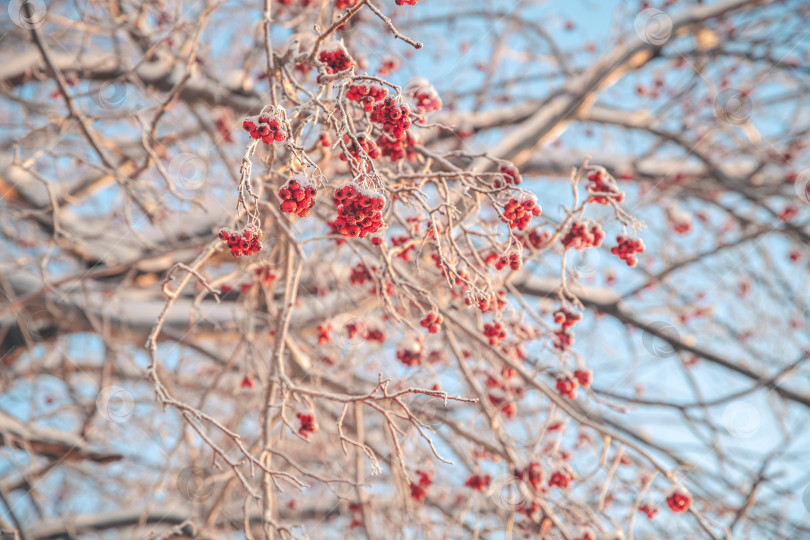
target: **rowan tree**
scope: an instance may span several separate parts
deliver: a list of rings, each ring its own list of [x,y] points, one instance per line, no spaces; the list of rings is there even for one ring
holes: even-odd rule
[[[52,2],[12,0],[0,29],[3,156],[0,160],[0,534],[16,538],[534,538],[575,540],[633,538],[805,538],[810,532],[808,273],[810,206],[807,4],[796,1],[441,2],[424,0],[334,0]]]

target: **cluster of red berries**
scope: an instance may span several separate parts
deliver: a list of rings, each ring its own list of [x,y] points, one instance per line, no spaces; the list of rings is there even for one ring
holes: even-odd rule
[[[414,351],[403,349],[397,350],[396,355],[397,359],[406,366],[411,367],[421,364],[423,359],[424,355],[421,351]]]
[[[520,254],[517,252],[513,251],[508,254],[508,256],[504,256],[495,261],[494,267],[499,271],[502,270],[507,266],[516,271],[520,269],[522,265]]]
[[[560,325],[562,330],[565,331],[575,326],[582,318],[582,313],[573,313],[564,308],[560,308],[553,313],[554,319],[554,323]]]
[[[353,183],[335,189],[335,198],[339,203],[337,209],[338,215],[334,223],[334,228],[341,234],[348,237],[357,237],[364,238],[370,233],[376,233],[383,224],[381,211],[385,204],[385,200],[380,196],[364,189]]]
[[[299,434],[308,439],[310,434],[317,432],[317,427],[314,416],[302,413],[298,413],[297,416],[300,422],[300,426],[298,432]]]
[[[352,269],[350,277],[350,282],[354,285],[363,285],[367,281],[371,281],[372,279],[371,271],[369,269],[364,263],[359,263]],[[376,271],[376,268],[372,267],[375,271]]]
[[[495,295],[478,299],[478,304],[479,308],[482,312],[495,311],[502,311],[505,306],[505,293],[502,291],[498,291],[497,295]],[[468,305],[472,305],[472,299],[467,298],[465,301]]]
[[[682,490],[675,490],[666,498],[666,502],[669,508],[675,513],[681,513],[688,510],[691,502],[691,498],[689,494]]]
[[[287,213],[296,214],[301,217],[306,217],[309,213],[310,208],[314,205],[314,197],[317,192],[315,184],[302,175],[297,175],[286,182],[279,190],[278,194],[282,201],[280,207],[282,212]]]
[[[574,343],[574,336],[572,333],[564,331],[558,331],[554,333],[554,348],[559,351],[565,351],[569,349]]]
[[[651,506],[647,504],[639,506],[639,511],[643,513],[647,516],[649,520],[653,520],[655,516],[658,512],[658,508],[654,506]]]
[[[482,491],[489,485],[491,481],[491,477],[488,473],[484,475],[473,475],[468,478],[465,483],[466,487],[480,491]]]
[[[357,5],[360,0],[337,0],[335,5],[335,9],[340,10],[351,8]]]
[[[370,85],[360,84],[350,86],[346,93],[347,99],[361,103],[365,112],[370,113],[373,111],[375,103],[381,101],[387,97],[388,93],[387,89],[383,87],[375,85]]]
[[[516,234],[524,247],[531,249],[538,249],[551,238],[551,231],[543,231],[538,227],[536,227],[524,235]]]
[[[382,155],[388,158],[392,161],[397,161],[406,156],[408,161],[415,160],[415,154],[409,149],[417,145],[416,139],[407,131],[404,139],[400,140],[393,139],[382,133],[376,141]]]
[[[624,201],[625,195],[616,188],[613,184],[608,181],[606,175],[601,171],[595,171],[588,176],[589,183],[586,189],[592,194],[588,202],[606,205],[610,204],[610,200],[620,203]],[[592,195],[596,193],[599,195]]]
[[[386,97],[381,103],[377,103],[373,109],[372,120],[382,124],[384,133],[388,134],[396,140],[403,140],[406,136],[406,131],[411,127],[411,121],[409,117],[410,112],[407,106],[401,105],[393,97]]]
[[[427,489],[432,483],[432,474],[418,470],[415,473],[420,477],[417,483],[410,482],[411,497],[417,501],[421,501],[427,496]]]
[[[319,135],[318,139],[319,143],[320,144],[325,147],[327,147],[331,146],[332,142],[331,138],[327,132],[321,132]]]
[[[554,487],[556,486],[562,489],[567,488],[570,482],[575,478],[573,473],[567,468],[564,468],[553,472],[550,478],[548,483],[549,487]]]
[[[372,159],[378,159],[382,153],[373,140],[362,134],[356,137],[361,149]],[[360,162],[360,150],[357,145],[348,135],[344,135],[344,141],[351,155],[356,161]],[[348,160],[345,153],[341,153],[340,158],[343,162]]]
[[[262,233],[261,229],[253,225],[249,225],[238,232],[230,231],[226,229],[221,229],[218,235],[220,239],[226,242],[231,251],[231,253],[234,257],[249,256],[261,251],[262,247],[260,240]]]
[[[566,375],[558,377],[556,384],[556,388],[562,396],[572,399],[576,399],[576,390],[579,386],[579,382],[576,378]]]
[[[518,186],[522,181],[522,177],[517,168],[512,165],[505,164],[500,167],[499,172],[500,176],[496,176],[493,182],[493,187],[497,189],[504,187],[505,184]]]
[[[504,208],[503,216],[502,220],[509,224],[510,228],[525,231],[528,227],[533,216],[535,217],[541,215],[542,211],[540,206],[532,199],[527,199],[522,201],[512,198],[508,202]]]
[[[277,279],[276,273],[275,275],[270,267],[260,267],[255,269],[255,273],[257,280],[261,285],[262,281],[265,285],[268,285]]]
[[[487,337],[491,346],[495,346],[502,342],[508,336],[503,324],[504,323],[496,322],[484,324],[483,334]]]
[[[575,222],[570,228],[566,234],[561,240],[565,250],[573,248],[578,250],[582,250],[588,248],[601,246],[602,241],[604,237],[604,232],[599,224],[593,223],[590,228],[584,222]]]
[[[354,65],[354,61],[343,47],[339,47],[333,50],[324,50],[319,53],[319,61],[326,64],[326,72],[331,75],[340,72],[347,70]]]
[[[415,6],[419,0],[395,0],[395,3],[399,6],[406,5]]]
[[[635,267],[638,262],[635,255],[644,251],[644,247],[643,242],[639,239],[635,239],[621,235],[617,235],[616,240],[618,245],[611,248],[611,254],[618,256],[621,260],[625,261],[628,266]]]
[[[511,419],[515,416],[516,412],[516,407],[514,403],[510,401],[503,397],[490,393],[488,396],[489,400],[494,406],[499,407],[500,411],[509,419]]]
[[[271,144],[275,141],[281,142],[285,140],[287,136],[286,132],[283,128],[280,117],[272,110],[268,113],[263,113],[259,115],[245,118],[243,122],[243,127],[250,135],[255,140],[261,139],[264,144]]]
[[[593,374],[591,370],[582,370],[578,369],[574,371],[574,376],[581,387],[588,388],[591,384],[593,379]]]
[[[324,345],[331,340],[331,327],[327,325],[320,325],[318,328],[319,335],[318,340],[319,345]]]
[[[530,485],[534,491],[539,492],[542,485],[543,473],[541,465],[536,462],[532,462],[523,469],[516,472],[516,476]]]
[[[421,320],[420,324],[423,328],[427,328],[429,333],[434,334],[439,332],[443,321],[443,317],[441,314],[431,313],[426,314],[426,317]]]
[[[406,93],[414,102],[416,107],[420,112],[425,113],[432,112],[440,110],[442,106],[442,102],[434,87],[426,80],[421,78],[417,78],[410,82],[406,88]]]

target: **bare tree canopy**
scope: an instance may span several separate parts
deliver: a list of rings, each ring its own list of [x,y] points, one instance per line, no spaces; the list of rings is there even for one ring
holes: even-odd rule
[[[801,0],[620,0],[449,2],[435,0],[79,1],[12,0],[0,19],[0,250],[0,537],[32,539],[95,538],[440,538],[585,540],[810,538],[810,106],[810,4]]]

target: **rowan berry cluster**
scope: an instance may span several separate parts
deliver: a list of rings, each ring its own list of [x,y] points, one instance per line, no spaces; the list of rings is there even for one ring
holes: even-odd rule
[[[273,272],[271,268],[267,267],[259,267],[261,268],[256,268],[255,273],[257,280],[260,284],[263,282],[263,284],[268,285],[277,279],[277,276]]]
[[[572,399],[576,399],[576,390],[579,386],[579,383],[577,379],[567,375],[559,376],[556,382],[556,388],[562,396]]]
[[[324,345],[331,340],[331,327],[327,325],[320,325],[318,328],[319,335],[318,340],[319,345]]]
[[[465,483],[465,486],[479,491],[483,491],[489,485],[491,481],[491,477],[488,473],[484,475],[473,475],[468,478]]]
[[[513,251],[508,254],[508,256],[504,256],[496,260],[494,264],[495,267],[498,271],[502,270],[507,266],[516,271],[520,269],[522,265],[520,254],[517,252]]]
[[[281,211],[285,213],[296,214],[301,217],[306,217],[309,213],[310,208],[314,205],[314,200],[317,190],[314,183],[302,175],[296,175],[280,187],[278,194],[282,201],[280,207]]]
[[[424,354],[420,351],[413,351],[405,349],[397,350],[396,355],[397,359],[406,366],[411,367],[421,364],[424,357]]]
[[[574,479],[574,475],[568,468],[563,468],[553,472],[550,478],[548,483],[549,487],[554,487],[556,486],[562,489],[567,488],[570,482]]]
[[[317,427],[314,416],[302,413],[298,413],[297,417],[299,418],[300,426],[298,432],[303,437],[308,439],[310,434],[317,432]]]
[[[243,127],[250,135],[255,140],[261,139],[264,144],[271,144],[275,141],[280,142],[286,140],[287,134],[284,129],[281,116],[271,107],[268,112],[254,116],[245,118],[243,122]]]
[[[677,489],[670,494],[666,499],[666,502],[669,508],[675,513],[681,513],[688,510],[691,502],[691,496],[682,489]]]
[[[561,325],[561,329],[564,331],[574,327],[582,318],[582,313],[573,313],[564,308],[560,308],[553,313],[555,324]]]
[[[373,111],[375,103],[381,101],[387,97],[388,93],[387,89],[381,86],[373,85],[358,84],[356,85],[351,85],[347,91],[346,96],[348,100],[361,103],[365,112],[370,113]]]
[[[572,333],[564,331],[558,331],[554,333],[554,339],[553,344],[555,349],[559,351],[565,351],[569,349],[574,343],[574,336]]]
[[[417,501],[421,501],[427,496],[427,489],[432,483],[432,474],[418,470],[415,473],[420,477],[417,483],[410,482],[411,497]]]
[[[410,82],[406,88],[405,92],[414,102],[417,109],[422,113],[434,112],[440,110],[442,106],[442,102],[435,88],[426,80],[422,78],[417,78]]]
[[[582,370],[578,369],[574,371],[574,376],[577,381],[579,385],[585,388],[589,387],[593,379],[593,375],[592,371],[588,370]]]
[[[420,324],[423,328],[427,328],[429,333],[434,334],[439,332],[443,321],[443,316],[440,314],[430,312],[426,316],[426,317],[421,320]]]
[[[371,281],[372,277],[371,273],[368,267],[364,263],[359,263],[352,269],[350,277],[350,282],[354,285],[363,285],[367,281]]]
[[[604,237],[604,232],[599,224],[594,223],[588,228],[587,224],[581,222],[577,222],[572,224],[565,236],[560,240],[566,250],[573,248],[578,250],[582,250],[588,248],[601,246],[602,241]]]
[[[331,146],[332,142],[330,137],[328,133],[326,132],[321,132],[318,139],[319,143],[323,146],[327,147]]]
[[[348,134],[344,136],[344,142],[348,149],[350,154],[356,161],[360,162],[360,149],[361,149],[372,159],[378,159],[382,153],[373,140],[360,133],[356,138],[360,146],[359,150],[358,147]],[[345,153],[341,153],[340,158],[343,162],[348,160]]]
[[[520,235],[519,238],[524,247],[532,249],[538,249],[551,238],[551,231],[543,231],[538,227],[536,227],[524,235]]]
[[[261,229],[252,225],[248,225],[240,231],[230,231],[224,228],[220,230],[218,235],[220,239],[226,242],[231,251],[231,253],[234,257],[249,256],[261,251],[262,247],[260,240],[262,233]]]
[[[487,337],[491,346],[495,346],[502,342],[507,337],[507,333],[502,322],[484,323],[483,335]]]
[[[403,140],[406,136],[406,131],[411,127],[411,121],[409,117],[410,111],[407,106],[399,104],[398,100],[391,97],[386,97],[382,102],[375,105],[372,115],[372,120],[383,125],[383,132],[391,136],[396,140]]]
[[[543,479],[543,471],[541,465],[535,461],[529,464],[522,470],[517,471],[516,476],[531,486],[534,491],[539,492],[541,488]]]
[[[635,267],[638,262],[635,255],[644,251],[644,247],[643,242],[639,239],[635,239],[621,235],[617,235],[616,240],[618,245],[611,248],[611,254],[618,256],[621,260],[625,261],[628,266]]]
[[[589,181],[587,189],[591,196],[588,202],[606,205],[612,200],[618,203],[624,202],[624,193],[618,191],[615,185],[609,182],[603,171],[596,171],[587,176]]]
[[[496,296],[483,297],[478,300],[479,309],[483,312],[493,311],[502,311],[505,305],[505,293],[499,290]],[[467,299],[467,304],[471,305],[473,300]]]
[[[658,512],[658,508],[645,504],[643,505],[639,506],[639,511],[647,515],[648,519],[653,520],[655,516]]]
[[[522,182],[522,177],[517,168],[512,165],[505,164],[500,167],[499,172],[500,176],[496,176],[492,186],[497,189],[504,187],[505,184],[517,186]]]
[[[526,231],[530,223],[533,216],[535,217],[541,215],[542,211],[540,206],[532,199],[526,199],[522,201],[513,198],[508,201],[504,208],[502,221],[508,223],[510,228],[522,231]]]
[[[334,228],[341,234],[348,237],[365,237],[370,233],[375,233],[383,225],[381,211],[385,205],[385,200],[380,196],[353,183],[350,183],[336,189],[334,195],[339,204],[337,208],[338,215],[334,223]]]
[[[395,3],[399,6],[406,5],[415,6],[419,0],[395,0]]]
[[[406,156],[408,161],[415,160],[415,153],[409,149],[417,145],[417,140],[407,131],[404,139],[400,140],[393,139],[382,133],[376,141],[382,155],[393,161],[397,161]]]
[[[326,72],[330,75],[344,71],[350,68],[354,65],[354,61],[343,47],[340,46],[332,50],[322,50],[319,55],[319,61],[326,64]]]

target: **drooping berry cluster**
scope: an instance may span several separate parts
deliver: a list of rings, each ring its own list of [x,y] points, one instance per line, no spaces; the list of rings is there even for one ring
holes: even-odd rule
[[[483,333],[488,339],[491,346],[495,346],[502,342],[507,337],[507,333],[504,327],[503,323],[497,322],[485,323]]]
[[[635,255],[644,251],[644,247],[643,242],[639,239],[635,239],[621,235],[617,235],[616,240],[618,245],[611,248],[611,254],[618,256],[621,260],[625,261],[628,266],[635,267],[638,262]]]
[[[369,269],[364,263],[359,263],[352,269],[350,277],[350,282],[354,285],[363,285],[367,281],[371,281],[372,279],[371,271]],[[376,271],[375,267],[371,268]]]
[[[393,161],[397,161],[406,156],[408,161],[415,160],[415,153],[409,149],[417,145],[417,140],[407,131],[403,140],[396,140],[391,138],[385,134],[381,134],[376,141],[382,155]]]
[[[319,61],[324,63],[327,74],[333,74],[344,71],[350,68],[354,65],[354,61],[343,47],[340,46],[332,50],[322,50],[319,55]]]
[[[287,134],[283,127],[282,116],[279,111],[274,108],[270,107],[267,112],[254,116],[245,118],[243,122],[243,127],[250,135],[255,140],[261,139],[264,144],[271,144],[275,141],[280,142],[286,140]]]
[[[688,510],[691,502],[691,496],[682,489],[676,489],[666,498],[666,502],[669,508],[675,513],[681,513]]]
[[[536,462],[533,462],[529,464],[522,470],[517,471],[516,476],[531,486],[534,491],[539,492],[542,486],[543,474],[542,468],[540,464]]]
[[[387,89],[381,86],[373,85],[358,84],[356,85],[351,85],[347,91],[346,96],[348,100],[352,101],[361,102],[365,112],[370,113],[373,111],[375,103],[381,101],[387,97],[388,93]]]
[[[417,501],[421,501],[427,496],[427,489],[432,483],[432,473],[429,473],[418,470],[416,472],[419,477],[418,483],[411,482],[410,485],[411,497]]]
[[[385,98],[382,102],[375,105],[372,115],[372,120],[383,125],[383,131],[392,137],[396,140],[403,140],[406,136],[406,131],[411,127],[410,112],[408,107],[404,105],[400,105],[397,100],[389,96]]]
[[[424,354],[420,351],[413,351],[405,349],[397,350],[396,355],[397,359],[406,366],[411,367],[421,364]]]
[[[563,468],[553,472],[549,480],[549,487],[554,487],[556,486],[562,489],[567,488],[570,482],[575,478],[573,473],[567,468]]]
[[[541,230],[540,227],[536,227],[524,235],[516,234],[519,240],[526,249],[538,249],[551,238],[551,232],[546,230]]]
[[[587,224],[581,222],[577,222],[572,224],[569,230],[561,241],[566,250],[573,248],[578,250],[582,250],[588,248],[600,246],[604,237],[604,233],[600,225],[595,223],[588,228]]]
[[[553,344],[555,349],[562,352],[568,350],[574,343],[574,337],[573,333],[564,331],[558,331],[554,333],[554,337]]]
[[[602,171],[596,171],[588,175],[589,184],[587,186],[587,190],[591,195],[588,202],[606,205],[612,200],[618,203],[623,202],[625,196],[623,192],[619,192],[614,183],[610,183],[608,179]]]
[[[567,375],[559,376],[556,382],[556,388],[562,396],[572,399],[576,399],[576,390],[579,386],[579,381],[575,378]]]
[[[497,271],[503,270],[507,266],[516,271],[520,269],[522,265],[520,255],[517,251],[513,251],[508,254],[508,256],[504,256],[495,261],[494,265]]]
[[[580,386],[584,388],[588,388],[591,384],[593,379],[593,372],[590,370],[586,370],[578,369],[574,371],[574,376],[577,380]]]
[[[300,426],[298,432],[302,436],[308,439],[311,434],[317,432],[317,427],[314,416],[302,413],[298,413],[297,416],[300,422]]]
[[[316,188],[313,182],[302,175],[298,175],[288,180],[279,190],[279,196],[282,200],[280,207],[282,212],[296,214],[301,217],[306,217],[309,213],[310,208],[314,205],[314,198],[317,192]]]
[[[370,233],[376,233],[383,224],[381,211],[385,205],[385,200],[380,196],[353,183],[349,183],[335,190],[335,198],[339,203],[337,209],[338,215],[334,223],[334,228],[341,234],[348,237],[357,237],[364,238]]]
[[[522,201],[513,198],[508,201],[504,208],[502,221],[508,223],[510,228],[525,231],[528,227],[533,216],[535,217],[541,215],[542,211],[540,206],[532,199],[526,199]]]
[[[582,313],[573,313],[564,308],[560,308],[553,313],[555,324],[561,325],[561,329],[565,331],[575,326],[582,318]]]
[[[372,159],[378,159],[382,153],[373,140],[362,134],[356,137],[361,149]],[[360,152],[357,145],[348,135],[344,135],[344,142],[348,149],[350,154],[355,160],[359,162],[361,161]],[[340,158],[343,161],[347,161],[346,153],[341,153]]]
[[[240,231],[230,231],[224,228],[220,230],[218,235],[220,239],[226,242],[231,251],[231,253],[234,257],[249,256],[261,251],[262,247],[260,240],[262,233],[261,229],[253,225],[249,225]]]
[[[433,313],[432,312],[427,314],[425,318],[422,319],[420,323],[423,328],[427,328],[429,333],[434,334],[439,332],[443,321],[443,317],[441,314]]]
[[[422,113],[434,112],[440,110],[442,106],[442,102],[435,88],[426,80],[422,78],[418,78],[411,81],[406,88],[405,92],[408,97],[412,99],[418,111]]]
[[[465,483],[465,486],[479,491],[483,491],[490,484],[491,480],[491,475],[487,474],[483,475],[473,475],[469,477]]]
[[[494,186],[497,190],[507,184],[517,186],[522,182],[522,177],[517,168],[512,165],[504,164],[499,168],[499,176],[496,176],[493,182],[493,188]]]

